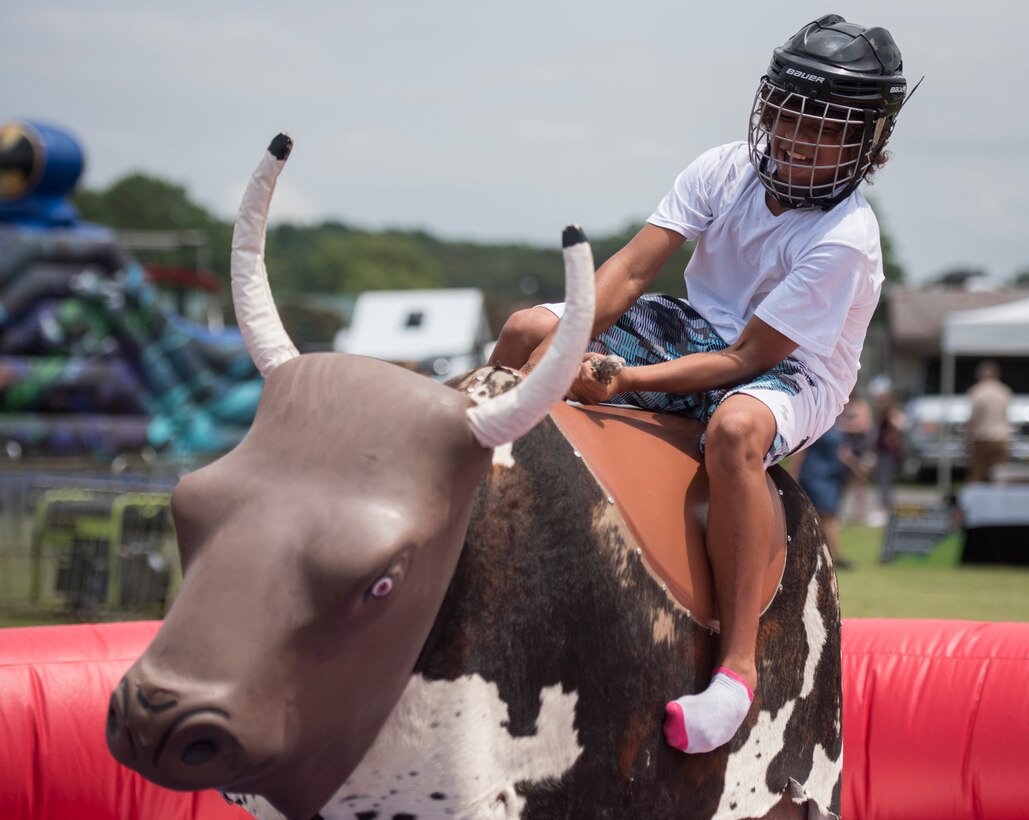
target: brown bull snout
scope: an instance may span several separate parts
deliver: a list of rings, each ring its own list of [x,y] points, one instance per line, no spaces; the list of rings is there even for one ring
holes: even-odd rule
[[[130,671],[112,695],[107,719],[106,734],[109,750],[118,761],[159,785],[172,789],[189,790],[223,787],[239,781],[256,768],[255,754],[247,749],[234,730],[229,710],[216,697],[178,690],[152,681],[134,681]]]

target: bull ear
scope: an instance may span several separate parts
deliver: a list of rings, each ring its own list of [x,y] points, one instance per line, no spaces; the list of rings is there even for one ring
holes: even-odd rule
[[[240,206],[233,233],[231,259],[231,291],[237,322],[253,362],[262,375],[266,376],[278,365],[300,354],[285,331],[271,295],[264,258],[266,228],[270,203],[277,178],[292,148],[292,138],[280,133],[273,140],[249,181]]]
[[[553,340],[543,357],[526,379],[511,390],[468,410],[468,416],[473,434],[483,447],[492,448],[522,436],[544,418],[555,404],[563,399],[577,374],[592,331],[595,307],[594,263],[591,248],[579,226],[568,226],[563,233],[563,252],[566,275],[566,307]]]

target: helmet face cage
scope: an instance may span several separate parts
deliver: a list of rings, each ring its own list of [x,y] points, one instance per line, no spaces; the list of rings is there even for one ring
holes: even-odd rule
[[[790,208],[819,207],[828,210],[854,191],[870,170],[873,161],[885,144],[887,118],[884,110],[849,106],[834,102],[824,102],[794,91],[785,91],[764,77],[759,85],[750,117],[748,140],[751,161],[765,187],[777,201]]]

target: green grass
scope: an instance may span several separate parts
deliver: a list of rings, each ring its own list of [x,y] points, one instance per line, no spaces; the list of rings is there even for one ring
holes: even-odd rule
[[[926,556],[901,555],[887,564],[879,561],[883,532],[881,528],[850,526],[844,528],[841,537],[843,554],[852,562],[852,568],[838,571],[842,615],[846,617],[927,618],[998,621],[1029,621],[1029,567],[999,566],[964,566],[960,564],[961,540],[958,534],[945,539],[934,552]],[[61,613],[9,613],[0,613],[0,628],[61,622]]]
[[[995,621],[1029,621],[1029,567],[1001,566],[966,566],[959,563],[962,545],[960,535],[949,536],[928,556],[902,555],[887,563],[879,561],[883,531],[879,528],[852,526],[843,528],[841,543],[842,552],[852,563],[852,568],[838,571],[842,616],[847,617],[923,618]]]
[[[13,627],[36,626],[43,625],[48,626],[72,623],[80,623],[80,621],[73,621],[64,613],[55,613],[49,616],[45,613],[31,614],[20,614],[0,613],[0,628]]]

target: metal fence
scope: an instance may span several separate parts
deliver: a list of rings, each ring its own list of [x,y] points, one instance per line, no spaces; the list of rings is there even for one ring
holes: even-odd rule
[[[44,619],[98,621],[162,616],[178,588],[181,577],[170,511],[170,493],[182,474],[199,465],[165,464],[120,465],[117,472],[92,462],[47,461],[0,464],[0,611],[8,616]]]

